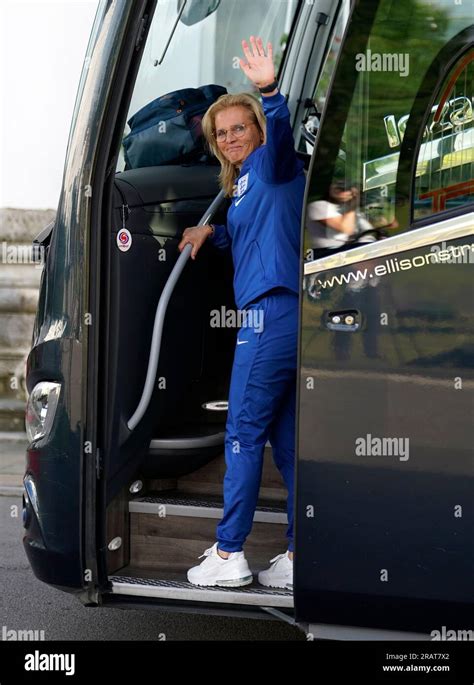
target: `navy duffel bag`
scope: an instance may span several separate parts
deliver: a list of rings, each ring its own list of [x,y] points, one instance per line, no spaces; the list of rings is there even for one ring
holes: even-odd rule
[[[132,116],[128,122],[131,130],[123,140],[125,163],[125,170],[129,169],[185,162],[207,160],[204,138],[201,125],[202,118],[209,107],[221,95],[227,93],[226,88],[211,84],[202,87],[182,89],[164,95],[152,101]]]

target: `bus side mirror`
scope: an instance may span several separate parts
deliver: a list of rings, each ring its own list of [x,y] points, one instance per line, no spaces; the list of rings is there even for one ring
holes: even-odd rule
[[[177,5],[177,10],[179,15],[179,20],[186,25],[189,26],[199,23],[208,16],[216,11],[220,4],[221,0],[178,0]]]

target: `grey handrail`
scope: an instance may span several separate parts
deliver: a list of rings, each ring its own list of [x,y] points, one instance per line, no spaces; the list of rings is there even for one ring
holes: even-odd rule
[[[171,295],[192,250],[192,245],[188,243],[183,249],[164,287],[160,297],[156,311],[151,346],[147,373],[143,391],[140,401],[132,417],[128,420],[127,425],[130,431],[134,429],[142,418],[148,407],[151,398],[155,383],[161,345],[163,325],[168,304]],[[208,223],[221,204],[224,198],[224,190],[221,190],[208,208],[203,216],[197,225],[201,226]]]

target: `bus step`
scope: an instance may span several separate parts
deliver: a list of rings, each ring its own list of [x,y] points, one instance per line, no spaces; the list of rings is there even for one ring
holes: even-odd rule
[[[167,516],[179,516],[221,519],[223,514],[223,501],[221,497],[215,496],[194,495],[173,490],[163,493],[139,497],[129,501],[129,513],[156,514],[161,515],[165,512]],[[254,516],[254,522],[278,524],[287,525],[288,522],[285,503],[261,500],[258,504]]]
[[[186,581],[161,580],[150,578],[144,578],[122,575],[113,575],[109,577],[112,586],[112,593],[117,594],[186,601],[197,601],[212,603],[238,604],[271,607],[293,608],[293,595],[291,590],[257,587],[228,588],[220,587],[204,587],[196,586]]]

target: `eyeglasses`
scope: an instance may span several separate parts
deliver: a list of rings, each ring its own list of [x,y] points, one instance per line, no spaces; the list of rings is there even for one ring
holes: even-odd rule
[[[252,122],[248,124],[238,124],[231,126],[229,130],[219,129],[213,132],[215,139],[219,142],[223,142],[227,139],[227,134],[229,131],[237,138],[241,138],[245,133],[247,127],[255,124]]]

